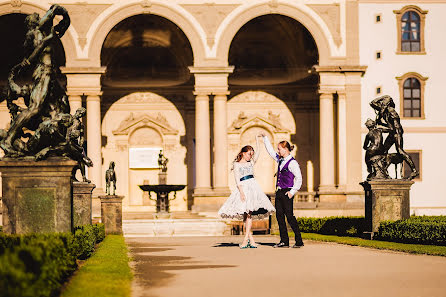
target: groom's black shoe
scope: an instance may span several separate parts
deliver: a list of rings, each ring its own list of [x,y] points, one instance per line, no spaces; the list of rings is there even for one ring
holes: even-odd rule
[[[293,248],[300,248],[304,246],[304,245],[303,241],[302,243],[296,243],[292,246],[290,247]]]
[[[279,242],[279,243],[274,245],[274,246],[272,247],[277,248],[289,247],[289,244],[285,244],[284,242]]]

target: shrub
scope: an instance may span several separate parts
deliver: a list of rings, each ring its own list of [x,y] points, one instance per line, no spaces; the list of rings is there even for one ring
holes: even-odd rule
[[[298,223],[301,231],[303,232],[324,234],[326,235],[349,236],[360,236],[364,230],[364,217],[326,217],[324,218],[298,218]]]
[[[53,296],[58,293],[62,285],[77,267],[76,259],[84,259],[88,257],[92,254],[96,242],[100,242],[104,237],[103,226],[94,226],[88,225],[77,228],[73,233],[60,233],[17,235],[12,235],[0,234],[0,296]]]
[[[379,228],[376,238],[381,240],[405,243],[427,244],[432,245],[446,245],[446,220],[440,217],[416,217],[405,220],[389,221],[381,222]]]

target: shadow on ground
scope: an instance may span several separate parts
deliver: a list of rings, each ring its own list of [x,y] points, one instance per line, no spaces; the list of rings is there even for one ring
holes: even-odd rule
[[[219,243],[213,246],[214,247],[239,247],[239,243],[228,243],[224,242],[226,243]],[[268,246],[274,246],[275,243],[263,242],[256,242],[257,245]]]
[[[157,253],[172,250],[174,250],[173,246],[164,247],[154,244],[143,244],[132,242],[128,242],[128,246],[133,260],[133,268],[135,280],[137,284],[137,286],[133,288],[139,292],[133,292],[133,296],[155,297],[155,295],[150,292],[150,289],[167,286],[170,281],[172,281],[175,274],[171,272],[182,270],[199,269],[233,268],[238,266],[232,265],[208,265],[204,263],[197,264],[192,257],[174,256],[151,255],[151,253]]]

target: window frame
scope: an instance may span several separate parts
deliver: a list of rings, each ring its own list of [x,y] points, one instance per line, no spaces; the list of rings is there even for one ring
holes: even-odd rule
[[[405,150],[407,154],[412,153],[418,153],[419,157],[419,165],[417,169],[420,175],[413,179],[413,181],[422,181],[422,151],[420,148],[419,150],[413,149],[415,150]],[[404,166],[408,166],[404,160],[403,162],[403,174],[404,172]]]
[[[400,96],[400,118],[402,119],[415,120],[421,120],[425,119],[424,102],[425,87],[426,81],[429,77],[424,77],[418,73],[414,72],[410,72],[395,78],[398,80]],[[418,117],[408,117],[404,116],[404,82],[409,78],[415,78],[419,81],[420,85],[420,116]]]
[[[392,11],[396,14],[397,34],[397,49],[396,54],[407,55],[426,55],[425,46],[425,21],[426,15],[429,11],[420,9],[418,6],[412,5],[407,5],[400,10],[396,10]],[[420,32],[419,30],[420,38],[420,51],[402,51],[402,17],[405,13],[410,11],[414,12],[419,15],[420,19]]]

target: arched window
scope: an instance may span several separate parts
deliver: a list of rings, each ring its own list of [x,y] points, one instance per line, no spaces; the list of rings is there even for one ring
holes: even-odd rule
[[[408,11],[402,16],[401,23],[402,36],[401,41],[401,50],[404,52],[420,52],[420,18],[419,14],[414,11]]]
[[[425,14],[428,13],[415,6],[411,5],[405,7],[398,11],[393,11],[397,14],[398,43],[397,54],[425,54],[424,38],[424,34]]]
[[[421,117],[421,88],[419,80],[416,78],[412,77],[406,79],[403,84],[403,111],[404,117]]]
[[[400,87],[400,116],[403,118],[407,118],[424,119],[424,91],[425,81],[427,78],[420,75],[414,72],[405,74],[401,77],[397,77]]]

